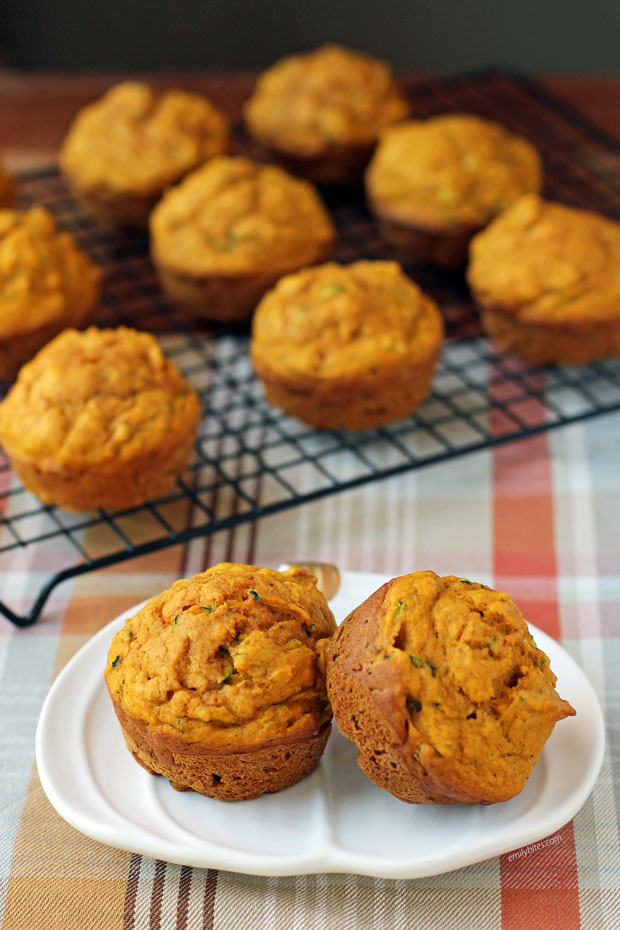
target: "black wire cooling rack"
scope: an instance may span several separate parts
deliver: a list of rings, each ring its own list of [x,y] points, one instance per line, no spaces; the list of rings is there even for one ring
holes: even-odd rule
[[[620,408],[620,360],[606,360],[581,368],[532,368],[497,351],[481,336],[462,273],[412,267],[406,270],[443,308],[448,336],[430,397],[410,419],[365,433],[321,432],[310,429],[267,404],[248,360],[248,332],[192,330],[183,326],[161,296],[149,262],[145,237],[129,233],[106,233],[77,209],[55,168],[25,175],[19,183],[23,204],[41,203],[53,212],[61,228],[70,230],[104,270],[104,299],[96,320],[99,326],[126,324],[157,333],[164,349],[202,396],[203,414],[194,463],[168,494],[139,508],[121,512],[98,511],[77,515],[43,505],[15,481],[4,458],[0,462],[0,562],[16,549],[28,554],[28,577],[40,578],[40,589],[24,596],[16,583],[16,609],[0,600],[0,613],[23,627],[35,621],[54,587],[67,578],[221,530],[352,487]],[[474,112],[501,121],[532,140],[544,154],[547,194],[550,198],[600,211],[620,220],[620,146],[581,116],[553,98],[532,81],[501,71],[489,71],[410,86],[414,113],[424,116],[455,110]],[[376,234],[359,192],[325,193],[339,233],[336,260],[346,262],[362,257],[387,258],[391,255]]]

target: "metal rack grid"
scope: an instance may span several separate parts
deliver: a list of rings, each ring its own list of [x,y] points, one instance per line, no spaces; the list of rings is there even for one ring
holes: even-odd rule
[[[604,360],[583,368],[533,368],[501,353],[481,337],[462,273],[413,266],[405,269],[443,308],[448,336],[430,396],[412,418],[364,433],[314,431],[265,403],[247,355],[248,332],[225,329],[214,331],[185,328],[161,296],[150,265],[144,236],[127,232],[108,234],[78,211],[55,168],[23,176],[20,186],[23,204],[42,203],[53,212],[62,228],[70,230],[104,270],[104,298],[96,319],[99,326],[128,324],[157,333],[165,350],[201,395],[204,411],[192,466],[168,494],[130,511],[75,514],[45,506],[16,482],[3,456],[0,462],[0,561],[9,551],[50,547],[54,557],[41,558],[41,586],[31,603],[16,610],[0,600],[0,612],[21,627],[36,621],[54,587],[67,578],[271,514],[361,484],[524,437],[620,408],[620,360]],[[534,141],[545,159],[547,196],[620,218],[620,145],[530,81],[503,71],[488,71],[410,86],[414,112],[423,116],[459,109],[498,119]],[[325,195],[339,232],[336,260],[347,262],[360,257],[392,257],[378,237],[358,192],[333,191]]]

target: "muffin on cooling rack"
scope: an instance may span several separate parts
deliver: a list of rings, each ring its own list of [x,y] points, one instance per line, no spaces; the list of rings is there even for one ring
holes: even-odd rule
[[[522,194],[539,191],[542,183],[542,165],[538,152],[528,141],[511,133],[501,125],[468,114],[448,114],[424,121],[408,121],[384,131],[366,175],[366,188],[370,208],[375,215],[381,233],[404,259],[452,267],[466,264],[468,241],[499,212]]]
[[[150,226],[152,255],[163,289],[172,301],[192,314],[210,319],[233,321],[247,319],[262,295],[283,274],[324,259],[331,253],[335,233],[329,216],[315,190],[308,182],[294,178],[276,166],[258,164],[243,158],[221,158],[214,159],[193,173],[177,187],[168,192],[152,214]]]
[[[520,611],[508,596],[462,578],[422,571],[392,579],[346,617],[333,640],[327,671],[328,692],[340,731],[358,746],[358,764],[375,783],[402,800],[412,803],[444,803],[487,804],[507,800],[521,792],[556,722],[575,713],[571,705],[558,696],[547,656],[537,648]]]
[[[6,169],[2,161],[0,161],[0,208],[6,208],[11,207],[15,204],[16,198],[16,191],[13,179]]]
[[[331,730],[331,713],[325,689],[325,654],[336,625],[322,593],[315,586],[315,577],[299,567],[282,572],[247,565],[220,563],[207,571],[179,581],[131,617],[111,642],[105,675],[109,691],[129,750],[148,771],[166,776],[176,790],[192,790],[225,801],[241,800],[280,790],[299,781],[317,765]]]
[[[136,506],[168,489],[189,461],[201,408],[196,394],[164,355],[153,336],[125,328],[102,330],[92,327],[82,333],[69,328],[53,340],[22,368],[16,383],[0,406],[0,440],[13,468],[28,489],[44,502],[78,512],[96,508],[119,509]]]
[[[47,342],[68,326],[80,327],[88,322],[100,293],[100,272],[85,253],[79,250],[72,235],[57,230],[52,216],[43,208],[35,207],[28,211],[0,210],[0,380],[9,381],[14,379],[22,364],[29,359]]]
[[[255,90],[244,110],[245,121],[251,134],[273,158],[289,169],[323,183],[359,181],[381,129],[408,116],[409,107],[394,81],[391,70],[387,64],[368,55],[336,45],[326,45],[314,51],[285,58],[277,62],[260,77]]]
[[[518,200],[472,241],[467,276],[474,297],[480,308],[482,324],[489,335],[503,349],[512,352],[533,363],[583,364],[599,358],[620,355],[620,225],[598,214],[546,201],[532,194]]]
[[[441,349],[443,330],[441,316],[434,302],[406,277],[396,262],[360,261],[348,266],[329,263],[285,277],[261,301],[252,324],[251,359],[270,402],[317,428],[359,430],[398,420],[410,414],[426,396]]]
[[[175,89],[159,94],[144,83],[126,82],[111,88],[103,97],[81,110],[73,121],[61,149],[60,162],[71,188],[85,210],[108,225],[145,227],[150,212],[164,190],[207,159],[226,151],[229,144],[229,128],[227,119],[207,98]]]

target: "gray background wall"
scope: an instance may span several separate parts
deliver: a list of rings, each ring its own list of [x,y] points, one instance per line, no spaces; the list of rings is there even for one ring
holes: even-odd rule
[[[397,0],[202,0],[0,0],[0,61],[14,67],[142,70],[172,68],[262,68],[280,55],[317,45],[326,40],[338,40],[390,59],[398,68],[456,70],[498,62],[536,71],[602,74],[620,72],[620,0]]]

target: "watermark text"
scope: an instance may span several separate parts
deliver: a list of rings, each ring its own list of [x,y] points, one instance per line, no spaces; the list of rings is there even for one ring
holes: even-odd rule
[[[557,833],[539,842],[521,848],[509,854],[507,858],[509,862],[525,857],[530,854],[549,847],[556,845],[562,841],[562,837],[561,833]]]

